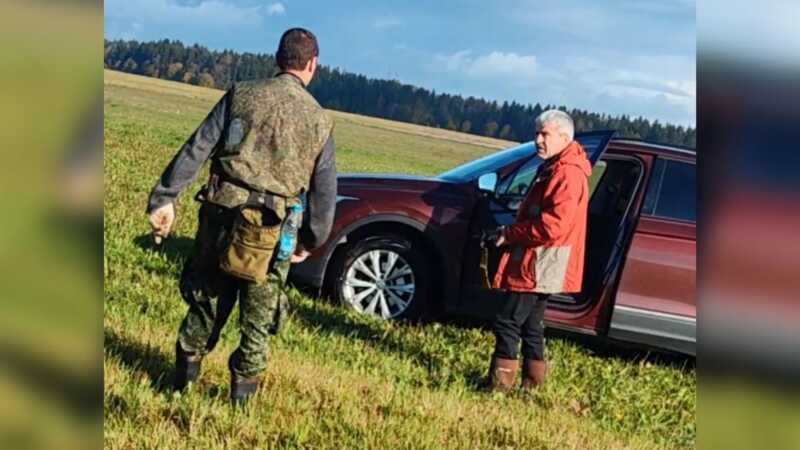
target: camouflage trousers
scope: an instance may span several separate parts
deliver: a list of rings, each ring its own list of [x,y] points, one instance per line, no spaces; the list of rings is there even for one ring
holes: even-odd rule
[[[219,269],[219,256],[224,249],[233,224],[234,211],[206,203],[201,206],[198,228],[193,256],[183,269],[180,282],[180,292],[190,307],[180,326],[178,340],[184,351],[205,354],[213,350],[219,339],[221,331],[238,300],[239,304],[239,314],[240,344],[230,357],[229,366],[233,376],[240,379],[255,377],[267,368],[268,338],[270,334],[276,334],[287,312],[288,302],[285,285],[290,266],[290,261],[272,261],[266,282],[258,284],[231,276]]]

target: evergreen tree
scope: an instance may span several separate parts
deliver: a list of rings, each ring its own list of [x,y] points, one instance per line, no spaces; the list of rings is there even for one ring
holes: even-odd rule
[[[516,102],[504,102],[500,105],[495,101],[442,93],[401,83],[396,80],[369,79],[365,76],[319,65],[316,76],[308,88],[311,94],[326,108],[490,136],[517,141],[529,141],[533,139],[533,121],[542,111],[556,107],[552,105],[523,105]],[[187,46],[180,42],[165,40],[146,42],[116,40],[104,42],[104,67],[126,72],[228,90],[234,82],[268,78],[275,74],[277,69],[274,57],[268,54],[238,53],[231,50],[213,51],[196,44]],[[626,115],[612,116],[606,114],[573,109],[568,111],[575,121],[577,131],[615,129],[620,137],[639,138],[654,142],[680,145],[694,148],[696,144],[696,129],[650,121],[641,117],[633,118]],[[565,105],[557,108],[567,111]]]

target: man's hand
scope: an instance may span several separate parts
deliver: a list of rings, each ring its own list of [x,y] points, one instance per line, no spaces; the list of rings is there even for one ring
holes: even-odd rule
[[[500,233],[495,243],[495,247],[499,247],[505,244],[506,242],[506,241],[502,233]]]
[[[160,244],[163,238],[168,235],[174,222],[175,216],[175,211],[173,203],[168,203],[152,211],[149,216],[149,222],[151,226],[153,236],[156,244]]]
[[[291,256],[290,261],[292,264],[297,263],[303,262],[310,254],[310,252],[299,246],[298,246],[293,255]]]

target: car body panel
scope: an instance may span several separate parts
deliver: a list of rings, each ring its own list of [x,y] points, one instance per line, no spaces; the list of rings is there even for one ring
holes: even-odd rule
[[[696,341],[696,224],[692,222],[641,215],[631,240],[631,245],[626,257],[625,268],[620,279],[608,331],[609,336],[616,339],[643,343],[653,346],[695,355]],[[658,156],[693,163],[693,159],[671,153]]]

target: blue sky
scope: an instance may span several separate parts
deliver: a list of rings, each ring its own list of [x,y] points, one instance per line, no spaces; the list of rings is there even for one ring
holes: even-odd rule
[[[280,34],[292,25],[310,28],[320,40],[320,63],[377,78],[390,78],[442,92],[482,97],[491,100],[564,105],[609,114],[625,114],[694,127],[696,119],[696,25],[694,0],[684,0],[436,1],[407,0],[403,2],[280,0],[105,0],[105,37],[143,40],[178,39],[188,44],[197,43],[213,48],[274,54]]]

